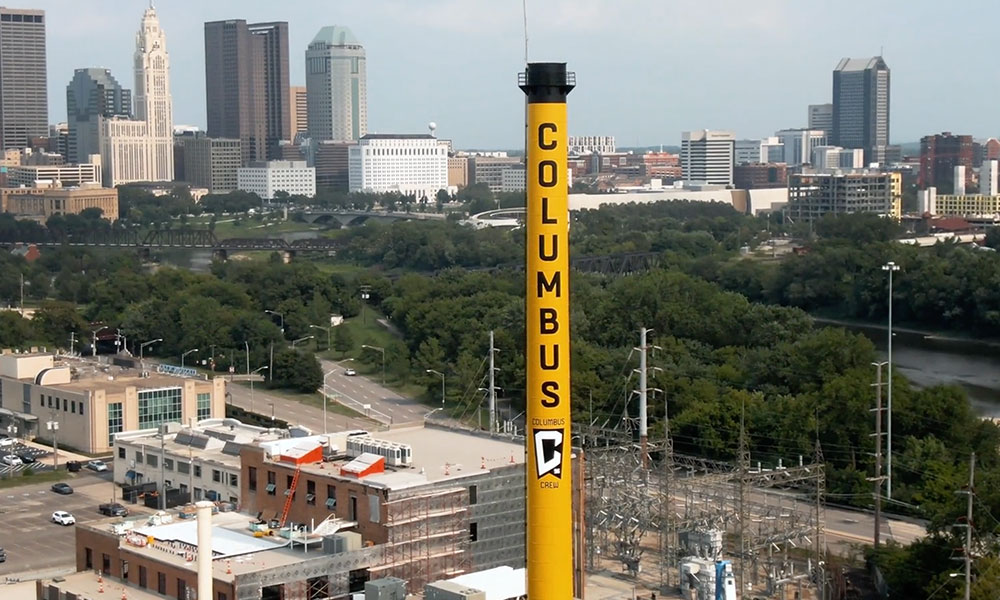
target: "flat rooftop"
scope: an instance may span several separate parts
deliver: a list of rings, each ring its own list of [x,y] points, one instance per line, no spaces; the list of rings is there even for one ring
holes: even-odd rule
[[[361,480],[370,485],[390,489],[404,489],[441,481],[456,480],[485,473],[495,469],[524,463],[526,450],[523,442],[504,437],[439,427],[417,426],[370,433],[371,438],[405,444],[412,446],[412,465],[405,467],[394,467],[387,464],[383,473],[366,476]],[[303,471],[323,476],[351,480],[357,480],[352,477],[339,475],[339,468],[351,460],[345,459],[323,464],[318,463],[302,465]]]
[[[239,449],[245,445],[253,445],[259,442],[288,438],[288,431],[263,428],[242,423],[235,419],[203,419],[195,424],[194,428],[182,427],[176,432],[167,434],[162,442],[165,453],[177,457],[191,456],[198,458],[199,462],[214,462],[231,467],[240,468]],[[116,436],[116,444],[131,447],[147,448],[157,454],[161,452],[161,439],[157,429],[146,429],[121,433]]]

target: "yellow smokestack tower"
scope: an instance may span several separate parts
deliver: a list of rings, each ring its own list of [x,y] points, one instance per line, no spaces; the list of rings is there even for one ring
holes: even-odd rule
[[[527,183],[526,330],[527,427],[528,432],[526,552],[527,556],[527,597],[538,600],[571,600],[573,596],[573,573],[571,456],[569,285],[567,147],[567,96],[575,84],[575,75],[567,72],[565,63],[530,63],[519,77],[519,86],[527,95],[526,170]]]

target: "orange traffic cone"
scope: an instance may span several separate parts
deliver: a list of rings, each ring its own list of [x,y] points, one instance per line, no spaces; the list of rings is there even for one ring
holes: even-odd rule
[[[123,589],[121,599],[122,600],[127,600],[126,592],[124,588]]]
[[[510,457],[510,464],[515,464],[515,461],[513,453],[512,453]]]
[[[481,457],[481,469],[486,469],[485,458],[486,457]]]
[[[99,588],[98,592],[102,594],[104,593],[104,588],[103,583],[104,582],[99,580]]]

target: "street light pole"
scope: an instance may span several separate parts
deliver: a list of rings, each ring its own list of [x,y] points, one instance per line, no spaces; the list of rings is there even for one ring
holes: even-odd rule
[[[199,350],[198,348],[194,348],[189,350],[182,353],[181,356],[181,365],[180,363],[181,368],[184,368],[185,358],[188,355]]]
[[[329,351],[330,349],[331,338],[330,335],[330,328],[316,325],[309,325],[310,328],[320,329],[325,331],[327,336],[327,341],[326,350]]]
[[[892,341],[893,336],[892,329],[893,283],[893,273],[900,270],[900,266],[890,261],[881,267],[889,273],[888,286],[889,290],[888,303],[888,366],[887,397],[887,497],[892,498],[892,414]]]
[[[426,373],[433,373],[439,375],[441,379],[441,404],[443,408],[445,404],[445,377],[444,373],[433,369],[426,369]]]
[[[145,371],[144,366],[144,348],[149,345],[151,345],[158,342],[162,342],[164,340],[162,338],[158,338],[153,340],[145,342],[140,344],[140,370],[144,372]]]
[[[313,335],[309,335],[304,337],[293,340],[291,344],[291,348],[294,349],[297,343],[305,340],[312,339],[315,337]]]
[[[250,383],[250,412],[253,413],[254,403],[254,382],[253,375],[260,371],[269,368],[265,365],[255,370],[250,374],[248,378]]]
[[[283,337],[284,335],[283,314],[276,311],[265,309],[264,312],[268,314],[275,315],[279,316],[280,320],[280,327]]]
[[[275,418],[274,407],[274,403],[270,401],[271,417],[272,425],[274,424]]]
[[[362,285],[360,288],[360,295],[362,302],[362,311],[363,323],[366,323],[366,314],[365,310],[367,301],[369,299],[371,286],[369,285]]]
[[[385,385],[385,352],[384,348],[370,345],[362,344],[362,348],[366,348],[374,350],[380,352],[381,356],[381,381],[383,388]]]
[[[324,374],[323,381],[323,396],[324,400],[323,405],[323,414],[324,434],[328,433],[327,424],[327,402],[328,404],[327,378],[338,370],[339,369],[333,369]]]

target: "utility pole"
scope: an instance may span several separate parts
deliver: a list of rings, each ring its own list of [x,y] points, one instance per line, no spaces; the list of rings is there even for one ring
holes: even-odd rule
[[[970,457],[969,482],[966,489],[956,492],[967,496],[967,510],[965,523],[959,526],[964,526],[966,530],[965,540],[963,550],[963,558],[965,566],[965,581],[964,600],[970,600],[971,586],[972,540],[973,516],[974,485],[975,467],[975,453],[973,452]]]
[[[75,332],[71,331],[70,338],[70,354],[74,353],[75,347]]]
[[[165,478],[165,469],[164,465],[165,451],[165,446],[166,424],[164,423],[160,425],[160,448],[161,452],[160,457],[160,509],[166,511],[166,499]]]
[[[494,346],[494,330],[489,331],[489,341],[490,345],[489,352],[489,428],[491,435],[495,432],[496,412],[496,397],[495,374],[496,369],[495,364],[495,352],[497,351]]]
[[[875,413],[875,433],[873,434],[876,439],[875,463],[875,476],[867,480],[874,482],[874,527],[873,542],[876,549],[880,543],[880,529],[882,494],[882,482],[887,479],[882,474],[882,423],[883,419],[882,396],[882,367],[888,363],[872,363],[876,368],[876,378],[873,386],[876,390],[876,408],[871,411]]]
[[[24,277],[23,272],[20,275],[20,314],[23,319],[24,316]]]
[[[641,326],[640,331],[640,345],[637,349],[639,352],[639,426],[641,461],[644,470],[649,469],[648,446],[648,425],[647,404],[648,400],[647,375],[647,329]]]
[[[746,593],[747,585],[746,571],[752,562],[749,555],[749,549],[751,545],[749,537],[749,513],[748,508],[750,480],[750,454],[745,425],[745,400],[741,410],[739,445],[739,473],[737,502],[738,506],[740,551],[739,556],[740,569],[739,574],[740,597]]]

